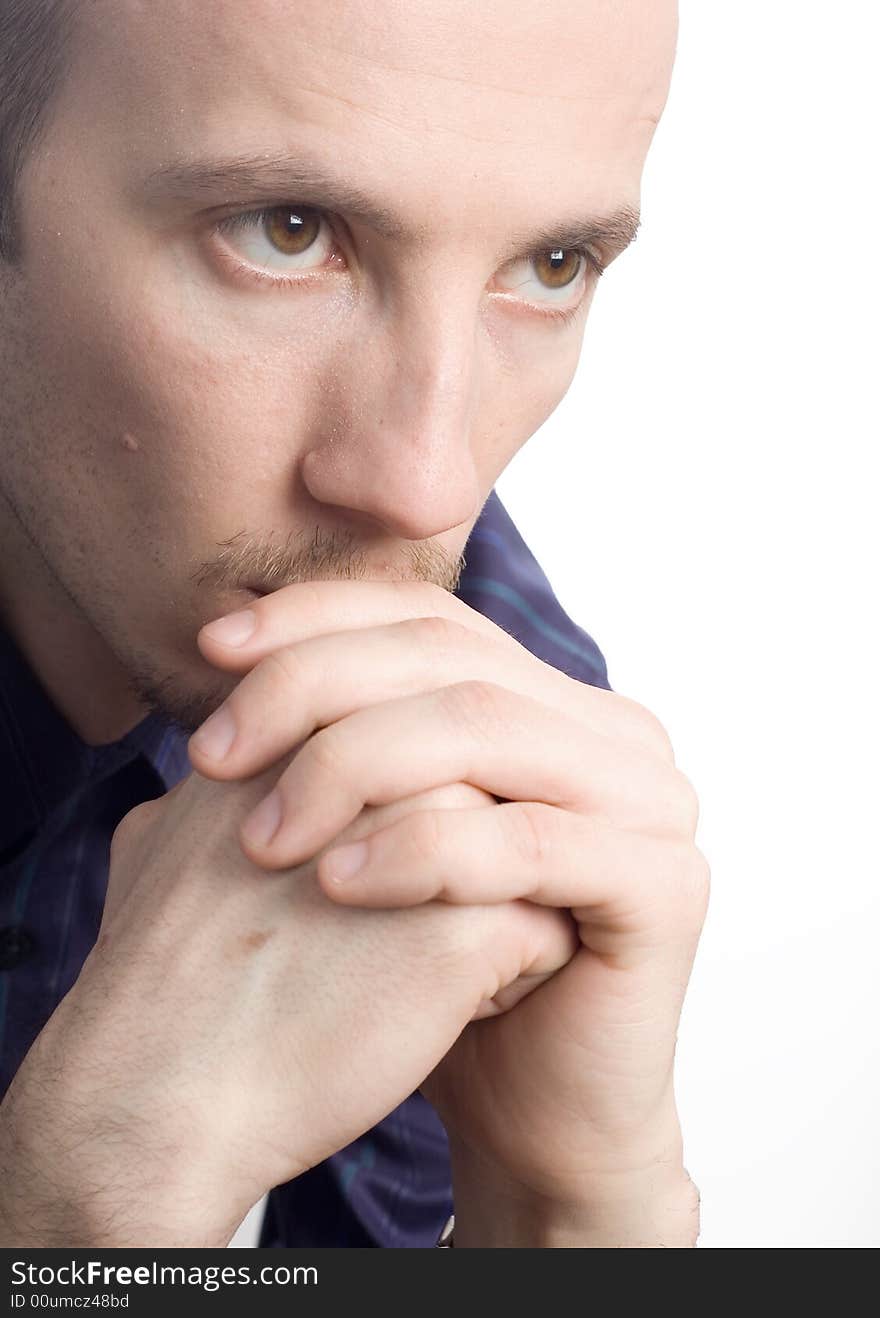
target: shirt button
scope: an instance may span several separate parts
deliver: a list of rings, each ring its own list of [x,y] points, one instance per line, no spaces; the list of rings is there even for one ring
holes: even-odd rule
[[[0,930],[0,971],[13,970],[31,954],[36,945],[33,936],[23,928],[15,926],[10,926]]]

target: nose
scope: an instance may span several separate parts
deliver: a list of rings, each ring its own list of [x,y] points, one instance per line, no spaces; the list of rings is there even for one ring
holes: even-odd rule
[[[476,517],[482,496],[472,449],[477,371],[474,317],[469,328],[460,303],[457,314],[447,305],[435,314],[423,303],[411,317],[396,315],[393,334],[384,323],[362,339],[363,346],[349,351],[345,362],[335,364],[335,384],[327,391],[328,407],[322,418],[322,439],[302,458],[301,473],[308,491],[319,502],[354,512],[379,525],[389,535],[413,541],[428,539]]]

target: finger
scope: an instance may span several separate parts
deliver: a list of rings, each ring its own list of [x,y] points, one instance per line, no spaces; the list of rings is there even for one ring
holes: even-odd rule
[[[325,851],[316,869],[323,892],[340,904],[397,908],[433,901],[479,905],[523,899],[535,904],[569,908],[579,925],[590,927],[593,946],[598,928],[631,935],[661,921],[683,931],[702,921],[708,889],[708,864],[696,845],[680,840],[626,832],[599,815],[577,815],[540,802],[508,802],[478,809],[422,810],[403,816],[352,845]],[[359,853],[360,868],[346,872],[343,863],[351,852]]]
[[[297,582],[253,602],[250,608],[230,617],[251,616],[254,626],[246,641],[233,646],[223,643],[210,632],[218,619],[202,628],[196,637],[200,650],[211,663],[230,672],[248,673],[268,655],[318,636],[350,633],[408,620],[440,618],[496,643],[499,652],[521,662],[534,676],[534,694],[557,703],[551,692],[556,689],[560,705],[579,705],[583,717],[600,731],[632,740],[674,763],[674,756],[667,733],[653,714],[638,702],[571,677],[539,659],[502,628],[441,587],[423,582],[330,581]],[[348,635],[344,643],[349,647],[358,638]],[[453,639],[455,632],[451,628],[447,643]]]
[[[495,951],[495,981],[490,992],[483,996],[471,1019],[476,1020],[506,1012],[557,973],[577,954],[581,947],[576,924],[569,911],[559,909],[539,908],[536,904],[525,902],[511,902],[504,914],[504,921],[497,929],[493,944]]]
[[[315,635],[370,627],[412,618],[432,616],[446,617],[511,648],[519,644],[496,624],[441,587],[425,582],[383,582],[335,579],[328,581],[308,581],[289,585],[252,602],[248,609],[204,625],[196,637],[203,654],[219,666],[234,671],[246,671],[255,661],[283,645],[289,645]],[[229,645],[221,638],[228,628],[213,630],[228,617],[240,618],[244,614],[253,614],[253,628],[244,640]],[[242,634],[234,627],[233,634]]]
[[[279,868],[303,862],[328,843],[368,804],[387,804],[445,784],[466,782],[507,800],[538,800],[574,811],[603,813],[620,827],[676,835],[696,830],[696,796],[688,780],[668,763],[629,744],[607,738],[538,700],[490,683],[469,681],[364,708],[314,734],[298,751],[270,795],[242,825],[241,841],[246,853],[264,868]]]
[[[587,726],[595,726],[598,706],[589,712],[571,679],[522,650],[504,651],[486,637],[450,619],[432,615],[354,631],[318,635],[270,653],[245,675],[217,712],[190,738],[188,749],[192,766],[205,776],[223,780],[247,777],[270,766],[316,731],[367,707],[381,702],[470,680],[492,681],[565,711]],[[608,733],[608,717],[599,719],[598,731]]]

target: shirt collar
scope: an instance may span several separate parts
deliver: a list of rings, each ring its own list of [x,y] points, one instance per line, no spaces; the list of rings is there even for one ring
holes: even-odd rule
[[[0,626],[0,779],[3,783],[3,799],[0,803],[0,864],[6,854],[17,854],[69,796],[106,778],[141,754],[157,776],[157,793],[169,790],[188,768],[187,733],[158,714],[150,714],[118,741],[100,746],[90,746],[80,738],[53,703],[10,634]]]

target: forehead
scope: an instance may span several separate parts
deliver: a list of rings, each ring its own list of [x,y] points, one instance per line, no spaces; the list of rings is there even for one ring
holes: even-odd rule
[[[642,161],[667,93],[675,38],[676,8],[672,0],[515,0],[282,0],[212,0],[210,7],[179,0],[100,0],[85,7],[69,87],[103,148],[146,173],[172,155],[306,148],[375,179],[391,170],[402,200],[429,191],[438,204],[456,188],[468,192],[507,181],[560,190],[559,168],[584,166],[584,179],[571,178],[569,188],[589,186],[589,200],[613,202],[636,188]]]

